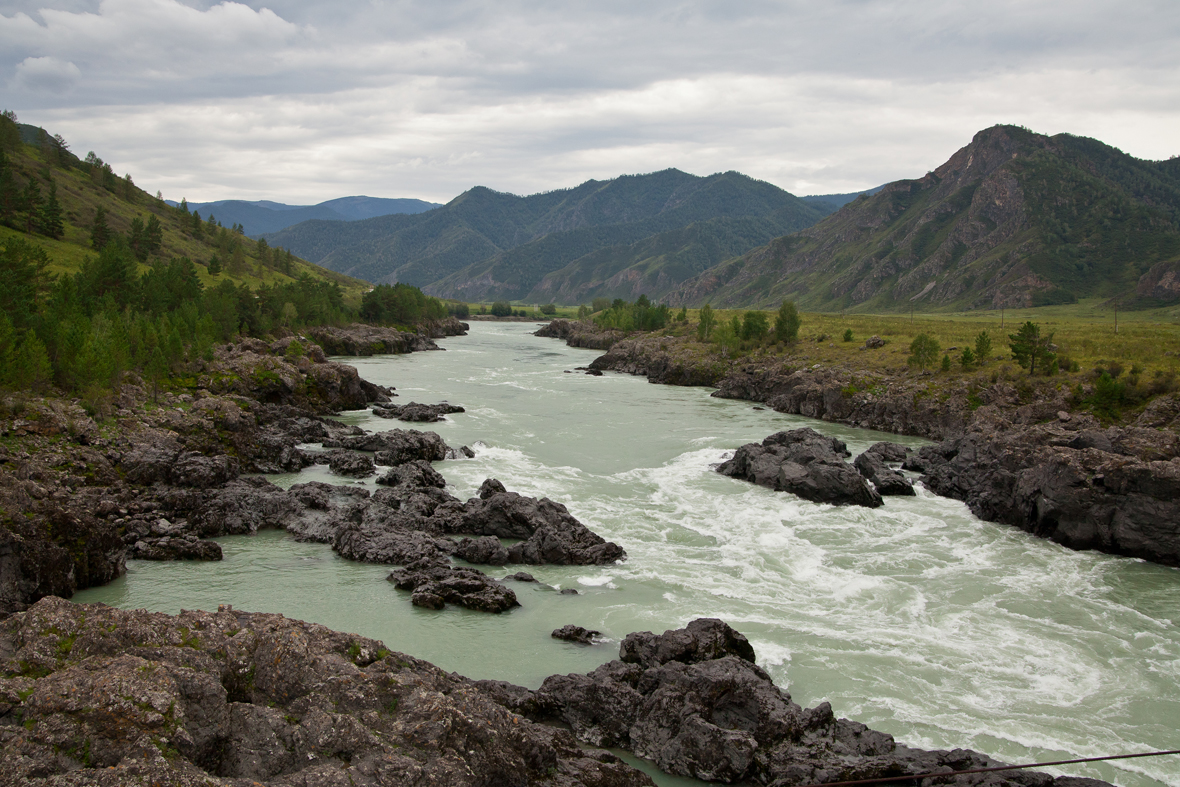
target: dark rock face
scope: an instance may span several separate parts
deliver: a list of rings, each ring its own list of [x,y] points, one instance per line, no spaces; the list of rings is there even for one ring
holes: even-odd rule
[[[856,457],[853,464],[857,471],[866,479],[872,483],[878,493],[883,496],[895,495],[906,496],[912,496],[916,494],[910,481],[897,471],[887,465],[881,454],[868,451]]]
[[[903,445],[891,442],[878,442],[869,447],[866,452],[878,456],[885,462],[904,462],[912,450]]]
[[[780,432],[765,438],[762,444],[748,444],[737,449],[733,458],[718,466],[717,471],[725,475],[746,480],[779,491],[786,491],[813,502],[842,504],[851,503],[868,507],[876,507],[882,504],[881,496],[871,488],[857,471],[843,459],[849,454],[844,443],[835,438],[826,437],[809,428]]]
[[[1136,427],[1102,429],[1070,429],[1071,424],[1047,424],[1026,429],[972,434],[923,449],[907,464],[924,472],[923,484],[938,494],[963,500],[979,518],[1006,523],[1077,549],[1091,549],[1132,556],[1174,566],[1180,565],[1180,437],[1172,433]]]
[[[568,624],[551,632],[551,637],[565,641],[588,645],[594,644],[595,639],[602,637],[601,632],[586,629],[576,625]]]
[[[342,448],[354,450],[375,452],[377,464],[394,466],[419,459],[429,461],[441,461],[447,457],[447,445],[437,433],[412,430],[390,430],[371,434],[355,435],[324,441],[324,448]]]
[[[593,324],[567,319],[555,319],[535,332],[534,335],[541,337],[558,338],[566,341],[569,346],[604,350],[608,350],[615,344],[624,338],[627,334],[616,330],[604,330]]]
[[[327,463],[331,472],[338,475],[361,478],[370,476],[376,472],[373,459],[367,455],[350,451],[334,450],[326,454]]]
[[[476,570],[452,566],[425,558],[410,564],[390,574],[387,579],[399,589],[412,591],[411,604],[432,609],[441,609],[448,603],[479,611],[500,613],[519,605],[515,593],[492,578]]]
[[[417,784],[624,787],[651,787],[651,779],[604,751],[584,751],[567,731],[530,722],[496,702],[510,690],[483,687],[371,640],[271,614],[185,612],[178,616],[78,605],[50,597],[0,623],[0,672],[9,676],[0,680],[0,717],[22,719],[24,724],[0,724],[0,763],[5,783],[20,787],[55,784],[101,787],[139,783],[193,787],[259,784],[267,787]]]
[[[365,356],[388,354],[401,354],[418,351],[440,350],[438,346],[426,335],[404,332],[391,328],[361,324],[353,324],[345,327],[319,326],[305,329],[306,335],[316,342],[328,355]]]
[[[128,557],[136,559],[151,560],[184,560],[217,561],[223,558],[222,550],[218,542],[198,539],[195,535],[190,534],[182,537],[167,537],[139,540],[128,549]]]
[[[454,413],[461,413],[466,411],[463,407],[446,404],[429,405],[411,402],[401,406],[392,405],[372,407],[373,413],[379,417],[396,419],[408,422],[436,422],[444,420],[443,416]]]
[[[848,720],[836,718],[828,702],[809,710],[801,708],[754,663],[754,652],[743,636],[718,620],[696,620],[686,628],[657,635],[645,631],[627,636],[620,650],[621,660],[610,662],[587,674],[551,675],[535,693],[497,681],[480,683],[500,704],[537,720],[552,718],[566,722],[582,742],[598,746],[619,746],[651,760],[667,773],[726,783],[805,784],[966,769],[1000,764],[970,750],[924,751],[897,745],[892,737]],[[1048,787],[1056,781],[1047,775],[1012,772],[962,777],[953,783],[999,787]],[[1063,777],[1055,787],[1069,787],[1070,779]]]

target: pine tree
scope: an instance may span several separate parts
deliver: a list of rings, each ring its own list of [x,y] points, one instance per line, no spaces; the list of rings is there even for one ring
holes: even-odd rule
[[[138,190],[135,186],[130,174],[128,173],[123,177],[122,186],[123,198],[128,202],[133,204],[138,201]]]
[[[104,248],[111,239],[111,231],[106,220],[106,212],[102,205],[97,207],[95,217],[92,226],[90,238],[92,246],[97,250]]]
[[[33,331],[27,331],[18,349],[12,367],[13,386],[20,390],[43,390],[50,382],[52,375],[52,369],[45,346]]]
[[[128,242],[136,258],[141,262],[146,261],[148,254],[148,244],[146,227],[143,221],[140,217],[136,217],[132,221],[128,234]]]
[[[158,252],[162,245],[162,227],[157,217],[153,213],[148,219],[145,230],[145,241],[148,254],[154,254]]]
[[[0,312],[0,388],[7,387],[13,384],[13,363],[17,348],[16,332],[6,313]]]
[[[21,135],[16,114],[10,110],[4,110],[0,115],[0,151],[5,150],[14,151],[18,149],[21,143]]]
[[[56,181],[50,180],[49,198],[41,205],[38,221],[38,229],[42,234],[55,239],[61,238],[64,234],[64,223],[62,207],[57,197]]]
[[[201,238],[203,234],[204,226],[199,213],[200,212],[194,211],[191,229],[192,236],[197,239]]]
[[[21,201],[21,195],[15,181],[14,172],[1,145],[0,148],[0,223],[8,224],[13,222]]]
[[[25,214],[24,231],[32,234],[40,214],[42,199],[39,182],[30,177],[22,195],[20,208]]]
[[[1042,336],[1038,325],[1028,320],[1015,334],[1009,335],[1011,351],[1014,359],[1023,367],[1027,366],[1031,375],[1035,374],[1038,361],[1041,361],[1044,369],[1048,370],[1052,361],[1056,360],[1056,355],[1050,348],[1052,341],[1053,333]]]
[[[208,264],[207,269],[210,275],[215,277],[220,275],[222,271],[222,265],[220,259],[217,254],[213,254]]]

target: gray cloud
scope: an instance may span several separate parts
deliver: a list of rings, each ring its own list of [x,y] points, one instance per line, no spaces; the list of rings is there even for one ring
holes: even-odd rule
[[[316,2],[215,3],[168,0],[37,1],[0,3],[0,74],[7,82],[4,105],[133,174],[139,184],[196,200],[233,197],[312,201],[354,193],[446,199],[475,184],[523,193],[671,166],[702,174],[734,168],[800,193],[852,190],[926,172],[968,141],[975,131],[1001,121],[1095,136],[1143,158],[1171,155],[1180,113],[1180,7],[1173,2],[997,2],[986,5],[875,0],[599,3],[588,9],[572,3],[394,0],[342,5]]]

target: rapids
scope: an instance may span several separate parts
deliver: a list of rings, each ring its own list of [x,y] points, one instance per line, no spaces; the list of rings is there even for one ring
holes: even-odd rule
[[[779,430],[807,425],[845,440],[854,454],[883,438],[918,446],[922,442],[780,414],[744,403],[710,398],[708,389],[650,385],[642,377],[566,374],[600,354],[532,336],[532,323],[473,323],[470,335],[441,340],[446,351],[347,360],[372,382],[396,386],[399,403],[448,401],[468,409],[432,426],[451,446],[473,445],[476,459],[436,463],[458,498],[470,497],[485,477],[499,478],[508,489],[561,502],[591,529],[628,550],[628,561],[611,567],[525,567],[542,585],[511,583],[523,607],[499,616],[449,608],[438,612],[415,608],[385,578],[390,568],[349,563],[321,544],[299,544],[280,531],[220,539],[226,558],[217,564],[129,562],[127,575],[108,586],[79,592],[74,600],[170,612],[229,603],[240,609],[276,612],[381,639],[390,646],[474,678],[499,678],[534,687],[549,673],[587,671],[616,656],[618,639],[635,630],[663,631],[701,616],[720,617],[750,638],[761,665],[805,707],[828,699],[836,712],[924,748],[971,748],[1012,763],[1180,748],[1180,571],[1131,559],[1071,551],[1009,527],[980,521],[961,504],[920,490],[917,498],[888,498],[880,510],[817,505],[718,475],[711,470],[730,450]],[[1127,787],[1180,786],[1180,757],[1165,757],[1049,770],[1098,777]],[[587,648],[550,639],[548,632],[568,622],[604,632],[612,641]],[[319,466],[271,480],[283,486],[312,479],[349,483]],[[365,412],[342,416],[370,430],[412,427]],[[519,570],[482,567],[497,577]],[[553,589],[571,587],[580,595],[559,595]]]

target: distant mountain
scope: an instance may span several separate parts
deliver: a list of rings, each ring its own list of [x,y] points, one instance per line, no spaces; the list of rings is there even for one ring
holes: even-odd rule
[[[248,236],[256,236],[281,230],[304,221],[318,220],[351,222],[390,214],[418,214],[435,208],[441,205],[416,199],[394,199],[355,196],[334,199],[309,206],[289,205],[265,200],[257,201],[223,200],[205,203],[188,203],[189,210],[200,212],[205,219],[212,213],[224,226],[242,224]]]
[[[815,195],[808,195],[800,198],[806,203],[818,206],[822,203],[830,205],[833,212],[862,195],[870,196],[877,193],[882,190],[884,186],[877,187],[863,191],[839,194]]]
[[[386,216],[345,224],[313,220],[270,235],[267,239],[332,269],[374,282],[400,281],[420,286],[431,294],[474,300],[502,299],[583,300],[600,292],[625,290],[620,281],[639,281],[654,298],[692,274],[781,234],[812,225],[830,211],[809,205],[775,186],[732,172],[702,178],[671,169],[647,175],[625,176],[608,181],[589,181],[577,187],[521,197],[476,186],[441,208],[415,216]]]
[[[667,297],[672,304],[774,307],[786,297],[811,310],[948,310],[1049,305],[1094,296],[1147,306],[1180,300],[1180,160],[1142,161],[1093,139],[1064,134],[1048,137],[1018,127],[998,126],[983,131],[942,165],[922,178],[889,183],[875,195],[856,199],[815,226],[774,241],[707,270],[674,289]]]

